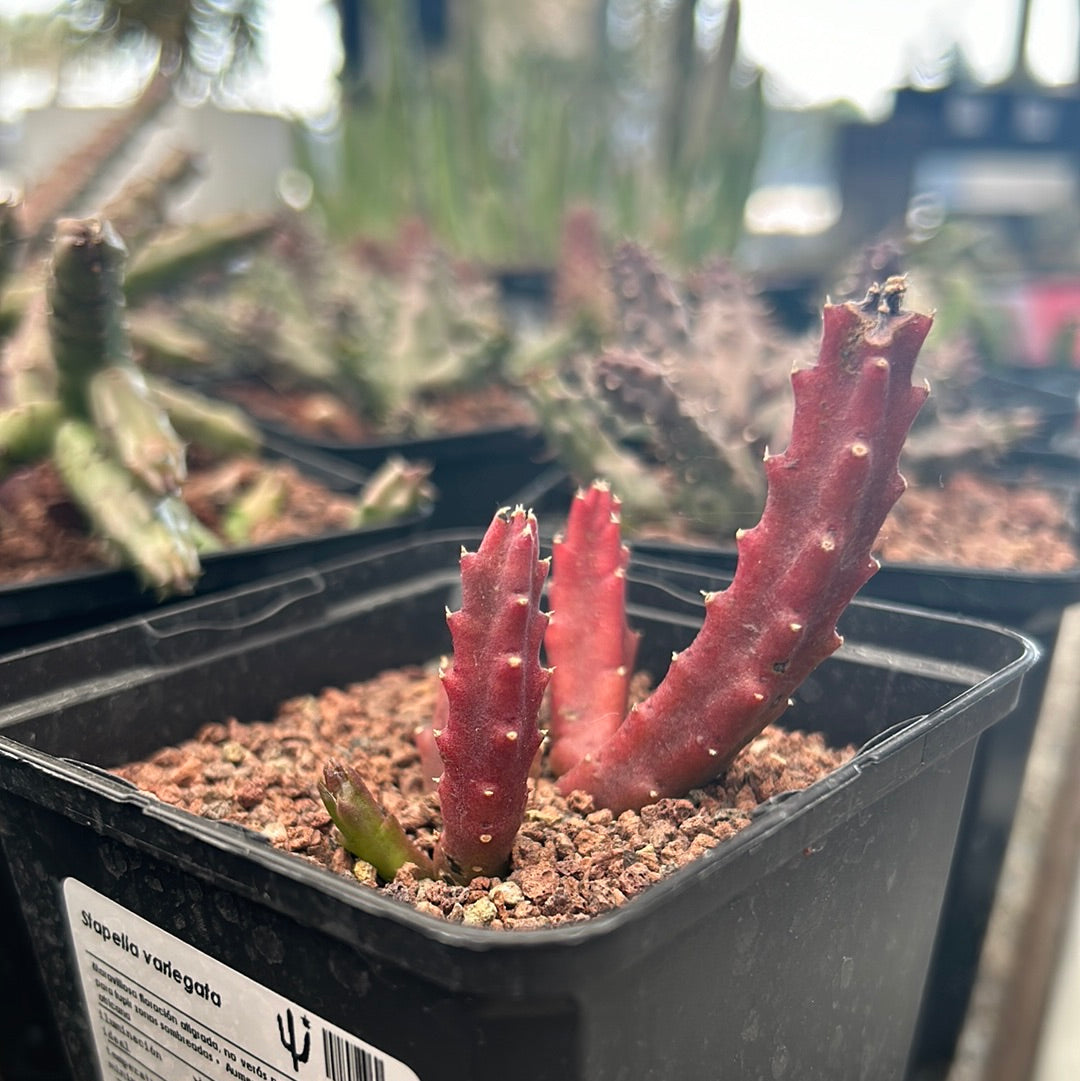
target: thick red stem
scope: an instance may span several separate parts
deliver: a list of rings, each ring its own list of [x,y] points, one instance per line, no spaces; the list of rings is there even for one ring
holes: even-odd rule
[[[633,710],[600,751],[563,775],[558,786],[565,793],[581,788],[615,812],[684,793],[718,775],[743,746],[784,711],[793,692],[814,667],[841,645],[835,623],[856,592],[878,568],[870,552],[885,517],[906,486],[896,465],[909,428],[928,392],[909,383],[913,367],[932,320],[916,313],[898,313],[903,281],[891,280],[860,304],[826,305],[819,361],[812,369],[794,372],[795,414],[789,449],[766,460],[768,494],[761,522],[738,538],[739,557],[734,581],[726,591],[707,596],[704,625],[691,645],[673,659],[667,674],[652,696]]]
[[[550,765],[558,776],[598,749],[621,723],[627,708],[628,690],[639,639],[627,626],[625,598],[629,551],[620,538],[619,503],[606,484],[596,482],[586,491],[578,491],[572,503],[564,535],[555,539],[552,548],[552,578],[549,590],[551,617],[545,637],[546,657],[554,669],[551,682]]]
[[[443,764],[439,787],[443,828],[435,856],[439,872],[463,881],[480,874],[497,875],[504,870],[524,814],[530,770],[541,740],[537,716],[550,673],[539,664],[540,649],[548,619],[538,606],[549,563],[539,560],[538,528],[534,516],[518,507],[513,513],[497,513],[476,553],[463,552],[461,559],[462,607],[447,616],[454,647],[452,664],[441,673],[449,704],[446,726],[434,735]]]

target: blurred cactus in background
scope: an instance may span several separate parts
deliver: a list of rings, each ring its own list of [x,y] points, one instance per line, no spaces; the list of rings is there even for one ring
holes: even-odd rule
[[[170,326],[174,336],[203,343],[187,353],[188,366],[201,366],[200,357],[213,357],[212,371],[220,376],[254,379],[268,390],[320,392],[326,433],[347,421],[342,411],[351,410],[357,422],[385,436],[426,433],[425,403],[429,397],[502,379],[501,365],[510,343],[510,333],[490,277],[454,259],[417,223],[405,223],[393,245],[347,245],[333,240],[300,216],[282,216],[269,243],[233,272],[195,279],[170,294],[168,310],[155,315],[156,327]],[[318,418],[311,414],[306,419],[314,428]],[[158,363],[170,362],[160,353]]]
[[[0,419],[34,416],[34,421],[14,437],[11,423],[0,457],[5,467],[50,454],[67,488],[95,528],[139,574],[144,581],[162,594],[190,591],[200,571],[199,551],[219,547],[178,496],[186,475],[185,446],[136,367],[123,320],[123,272],[127,249],[108,223],[96,219],[58,221],[42,307],[46,315],[48,349],[55,375],[55,400],[38,396],[19,403]]]
[[[47,461],[105,549],[161,597],[191,591],[202,571],[200,555],[229,543],[248,543],[266,521],[277,516],[287,493],[285,474],[256,460],[263,443],[258,427],[237,408],[143,370],[141,365],[166,338],[180,355],[194,344],[212,356],[217,343],[178,333],[169,308],[170,296],[202,271],[221,274],[237,252],[265,243],[280,224],[277,218],[244,216],[222,223],[172,229],[168,218],[174,195],[195,174],[195,160],[183,150],[167,156],[154,173],[137,176],[106,202],[101,215],[59,218],[36,232],[51,238],[48,258],[26,258],[26,206],[61,207],[94,184],[107,156],[100,150],[126,140],[154,114],[142,98],[93,137],[63,165],[63,184],[51,176],[25,200],[7,197],[0,205],[0,270],[18,285],[4,299],[9,332],[0,355],[0,479],[18,467]],[[416,512],[432,499],[428,467],[395,461],[371,479],[340,528],[356,528]],[[221,494],[222,536],[214,535],[186,501],[188,447],[194,442],[203,457],[241,456]],[[133,295],[144,301],[137,320],[131,320],[128,304]],[[130,244],[115,229],[110,218],[125,225]],[[133,252],[135,273],[126,271]]]
[[[762,138],[763,106],[760,77],[738,62],[739,1],[730,0],[721,28],[704,26],[691,0],[661,6],[648,0],[575,0],[526,8],[487,1],[451,6],[447,40],[441,48],[424,50],[413,22],[413,5],[379,0],[368,5],[374,62],[347,94],[337,130],[310,132],[300,144],[301,159],[314,181],[314,205],[335,234],[389,237],[402,219],[419,215],[454,254],[508,267],[552,265],[562,216],[570,205],[585,202],[596,207],[609,231],[643,240],[682,264],[734,249]]]
[[[20,214],[19,200],[13,194],[0,197],[0,298],[3,297],[5,285],[20,262],[24,235]]]
[[[568,221],[557,289],[560,329],[521,351],[516,360],[521,379],[532,397],[549,443],[578,484],[603,474],[624,493],[622,515],[630,531],[660,526],[680,518],[699,530],[729,535],[757,518],[764,495],[763,455],[768,447],[785,447],[789,432],[791,370],[811,362],[816,344],[810,336],[783,332],[752,285],[725,260],[714,260],[682,276],[673,276],[651,250],[625,240],[609,255],[588,241],[588,217],[576,212]]]
[[[623,494],[622,516],[629,532],[732,536],[760,513],[765,484],[763,457],[789,444],[790,372],[804,368],[813,360],[815,332],[792,332],[778,321],[753,281],[727,260],[715,259],[679,275],[671,272],[651,249],[626,240],[613,246],[601,235],[594,212],[577,208],[566,217],[555,287],[555,325],[521,344],[511,364],[531,398],[552,452],[578,485],[603,475]],[[964,325],[935,329],[922,351],[916,376],[929,380],[936,393],[912,427],[904,451],[904,469],[924,481],[978,464],[994,463],[1039,426],[1033,409],[1011,403],[979,404],[972,391],[983,369]],[[844,297],[867,298],[886,280],[900,281],[898,254],[889,244],[869,248],[844,271]],[[937,279],[931,274],[926,285],[913,272],[911,289],[927,307]],[[983,317],[976,306],[970,319]]]

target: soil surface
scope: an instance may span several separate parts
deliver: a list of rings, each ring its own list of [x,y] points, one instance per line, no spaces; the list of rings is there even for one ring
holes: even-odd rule
[[[535,416],[527,403],[511,389],[497,384],[488,384],[458,391],[445,392],[421,402],[408,432],[389,432],[364,419],[335,395],[324,392],[279,389],[268,384],[251,381],[225,384],[217,392],[264,421],[280,425],[309,438],[334,442],[353,443],[468,433],[485,429],[535,424]]]
[[[88,522],[68,494],[54,467],[48,461],[14,471],[0,483],[0,582],[11,583],[112,565],[100,540],[90,534]],[[271,519],[256,525],[248,542],[254,544],[318,534],[347,527],[356,498],[334,492],[303,475],[288,462],[264,462],[238,457],[217,463],[199,462],[198,455],[191,455],[189,478],[185,485],[185,499],[199,519],[220,537],[223,513],[230,503],[268,469],[281,478],[285,494],[284,508]]]
[[[1064,490],[1048,488],[1034,476],[1023,482],[1003,483],[968,472],[959,472],[945,479],[936,487],[912,485],[900,498],[883,525],[873,552],[885,563],[920,564],[1030,573],[1064,573],[1080,567],[1080,530]],[[716,542],[691,532],[689,526],[681,532],[642,529],[640,537],[689,544]]]
[[[894,563],[921,563],[1001,570],[1064,572],[1080,566],[1077,525],[1069,520],[1068,505],[1062,493],[1039,486],[1037,478],[1018,484],[995,482],[964,471],[946,478],[939,487],[912,486],[901,496],[880,533],[876,552],[883,561]]]
[[[241,724],[234,719],[207,723],[190,742],[160,750],[145,760],[116,768],[114,772],[164,801],[205,817],[239,823],[265,835],[276,847],[358,881],[358,888],[376,889],[432,915],[455,922],[501,929],[544,927],[583,920],[620,905],[744,828],[757,804],[780,792],[804,788],[851,757],[855,748],[829,749],[820,736],[770,727],[741,753],[723,779],[678,799],[663,799],[637,813],[597,810],[583,792],[560,797],[550,777],[542,772],[535,780],[508,874],[503,878],[478,878],[466,887],[417,878],[407,864],[391,883],[378,883],[372,867],[351,857],[340,845],[315,787],[323,765],[331,757],[353,764],[385,805],[423,848],[429,851],[439,831],[438,796],[422,768],[413,735],[429,723],[440,687],[433,667],[391,670],[363,683],[287,701],[273,720]],[[639,698],[647,688],[647,678],[637,676],[633,694]]]

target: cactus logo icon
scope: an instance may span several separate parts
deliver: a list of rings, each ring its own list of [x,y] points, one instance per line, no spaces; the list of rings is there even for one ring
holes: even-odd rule
[[[281,1044],[290,1053],[294,1071],[299,1072],[299,1064],[307,1062],[310,1052],[310,1021],[306,1015],[301,1017],[303,1032],[302,1044],[298,1044],[293,1015],[291,1009],[286,1009],[286,1015],[287,1021],[283,1022],[281,1014],[277,1014],[277,1025]]]

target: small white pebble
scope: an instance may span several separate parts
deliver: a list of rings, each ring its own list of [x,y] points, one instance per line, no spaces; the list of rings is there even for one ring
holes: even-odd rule
[[[368,886],[375,887],[378,885],[378,877],[376,869],[373,865],[361,859],[357,859],[354,863],[352,869],[353,876],[361,883]]]
[[[462,921],[465,926],[488,926],[498,915],[497,907],[489,897],[481,897],[465,907]]]
[[[525,900],[525,896],[518,884],[511,881],[507,881],[496,884],[489,891],[489,896],[493,902],[510,907],[516,906]]]

